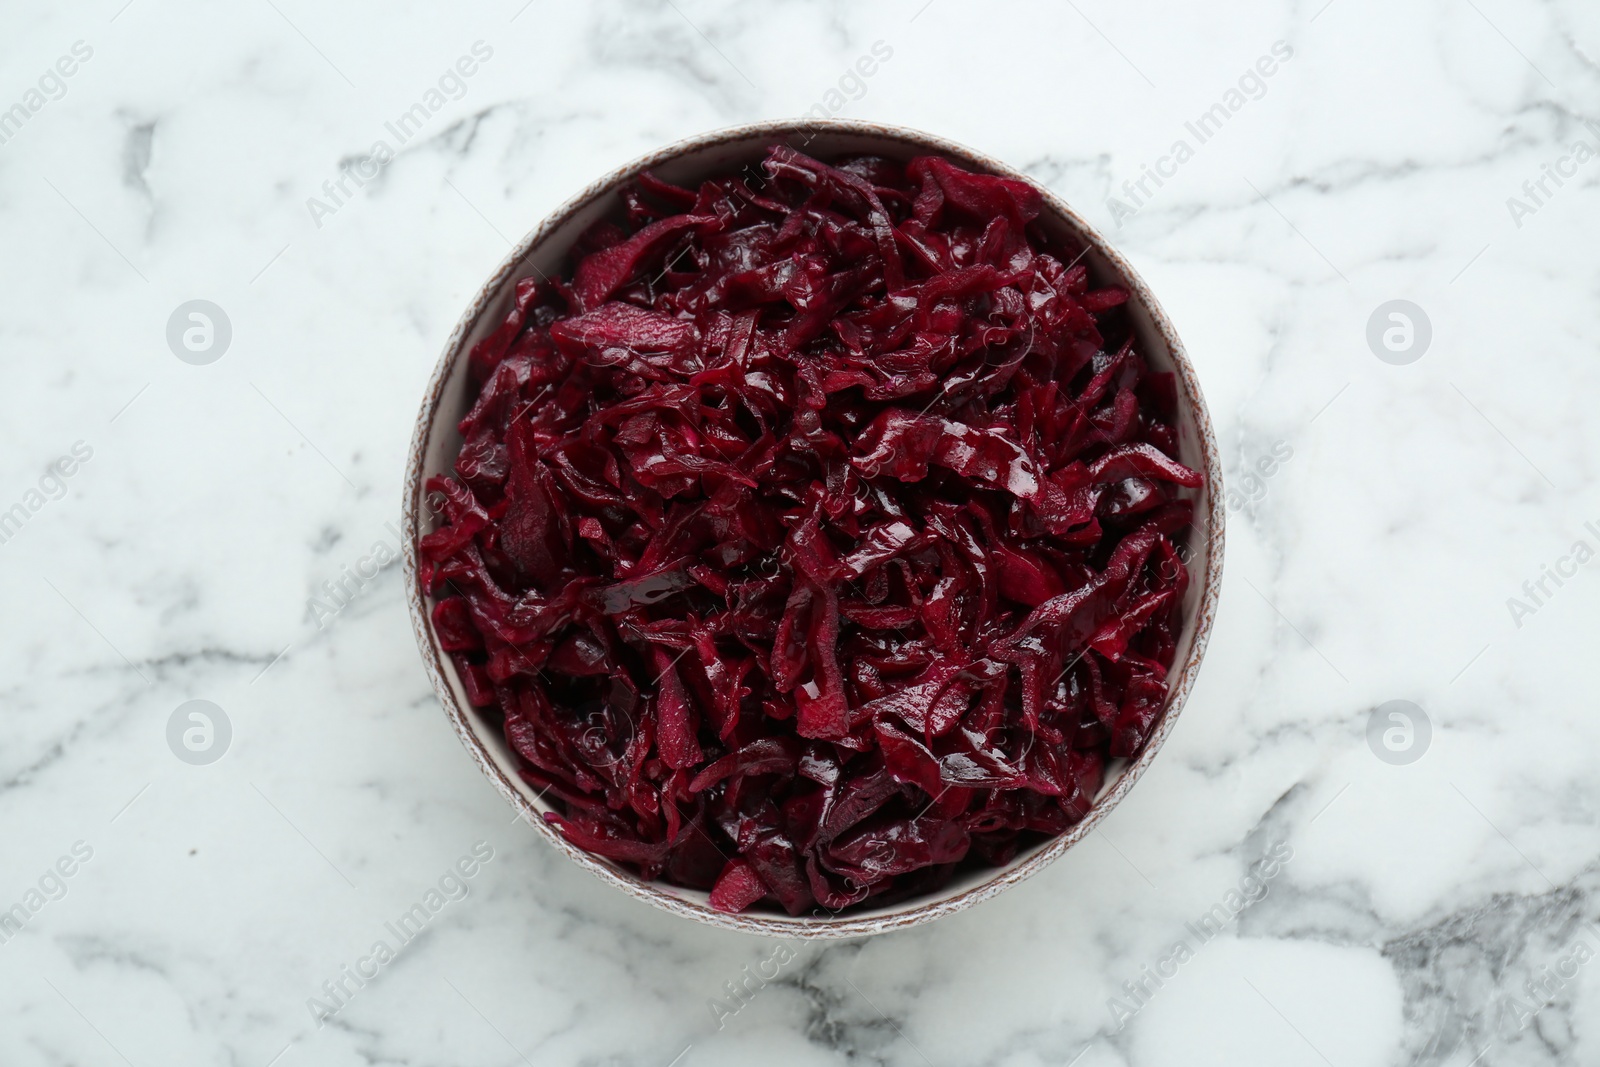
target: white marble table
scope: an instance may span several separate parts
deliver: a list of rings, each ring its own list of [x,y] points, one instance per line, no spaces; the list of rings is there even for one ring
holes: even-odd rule
[[[1227,7],[1148,3],[641,3],[315,4],[302,0],[99,0],[12,6],[2,49],[0,208],[4,388],[0,390],[0,908],[18,905],[0,948],[0,1064],[788,1065],[1545,1064],[1600,1062],[1600,783],[1592,680],[1600,594],[1596,326],[1600,303],[1600,159],[1600,12],[1584,0],[1389,5],[1373,0],[1265,0]],[[512,817],[452,737],[416,658],[393,553],[404,449],[425,378],[467,297],[518,235],[597,174],[689,132],[807,111],[924,127],[1020,165],[1110,231],[1163,298],[1201,370],[1234,491],[1223,602],[1200,686],[1153,771],[1099,833],[1024,887],[933,926],[865,942],[802,948],[734,1015],[708,1004],[778,947],[659,914],[575,871]],[[193,699],[222,708],[213,719],[209,765],[176,758],[167,725]],[[168,320],[193,299],[222,308],[232,335],[198,333],[169,347]],[[414,938],[388,927],[432,889],[444,899]],[[320,1026],[308,1002],[342,980],[341,1008]],[[1420,307],[1403,320],[1368,320],[1392,299]],[[850,73],[878,45],[872,76]]]

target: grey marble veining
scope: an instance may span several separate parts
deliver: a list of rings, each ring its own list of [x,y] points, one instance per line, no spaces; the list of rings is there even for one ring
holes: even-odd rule
[[[1600,311],[1600,11],[1576,0],[1387,6],[1371,0],[1256,0],[1232,7],[1029,2],[484,4],[467,6],[101,0],[12,10],[0,80],[0,362],[0,910],[0,1064],[573,1064],[694,1067],[731,1063],[1137,1067],[1172,1064],[1545,1065],[1600,1059],[1599,721],[1588,686],[1600,596],[1596,326]],[[448,729],[416,659],[392,552],[404,450],[426,377],[462,306],[514,239],[595,176],[673,139],[720,125],[808,112],[927,128],[1012,162],[1070,201],[1129,254],[1175,319],[1203,379],[1233,492],[1223,601],[1199,688],[1154,768],[1104,827],[1042,875],[978,908],[906,933],[850,944],[787,946],[699,928],[608,891],[543,846],[480,778]],[[1394,299],[1420,307],[1432,340],[1379,359],[1368,323]],[[232,337],[182,339],[195,300],[221,308]],[[217,760],[219,722],[178,713],[191,700],[220,707],[230,736]],[[415,930],[395,925],[432,892],[442,901]],[[849,72],[878,43],[891,54],[869,78]],[[1391,701],[1411,702],[1405,721],[1373,714]]]

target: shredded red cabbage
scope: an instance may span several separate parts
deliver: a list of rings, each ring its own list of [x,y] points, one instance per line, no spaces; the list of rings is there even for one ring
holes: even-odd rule
[[[463,421],[455,475],[428,481],[442,520],[419,544],[438,642],[454,658],[471,702],[500,724],[526,778],[558,811],[547,816],[577,846],[680,886],[709,889],[713,907],[734,913],[767,902],[794,914],[889,902],[934,890],[964,865],[995,864],[1083,819],[1102,785],[1107,759],[1137,754],[1163,710],[1188,575],[1181,556],[1200,475],[1177,462],[1173,376],[1151,371],[1136,347],[1119,287],[1093,288],[1075,249],[1050,244],[1037,224],[1041,195],[1027,183],[971,172],[941,158],[817,160],[777,146],[762,170],[682,189],[646,173],[623,192],[624,213],[585,232],[563,280],[522,279],[504,322],[469,354],[477,401]]]

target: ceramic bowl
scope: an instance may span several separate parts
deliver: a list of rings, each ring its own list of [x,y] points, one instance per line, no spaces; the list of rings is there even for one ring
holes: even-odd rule
[[[505,317],[516,281],[536,269],[552,275],[564,270],[566,253],[579,234],[597,219],[621,210],[618,189],[646,169],[684,186],[758,162],[771,144],[784,143],[822,159],[860,152],[904,160],[920,154],[940,154],[974,170],[1029,180],[1008,166],[959,145],[918,131],[850,121],[788,121],[742,126],[695,137],[661,149],[594,182],[523,238],[478,291],[450,336],[423,399],[410,450],[404,493],[405,571],[410,614],[426,670],[457,734],[484,774],[535,830],[578,866],[625,893],[677,915],[714,926],[771,936],[825,938],[855,937],[909,927],[970,907],[1032,876],[1090,833],[1128,793],[1158,754],[1196,680],[1215,612],[1221,577],[1224,511],[1217,446],[1195,372],[1168,317],[1129,263],[1081,217],[1046,190],[1040,223],[1054,236],[1088,248],[1084,260],[1096,285],[1118,284],[1132,293],[1128,307],[1143,352],[1153,369],[1176,372],[1179,390],[1180,461],[1208,476],[1196,502],[1196,530],[1190,541],[1190,577],[1166,710],[1139,757],[1113,763],[1091,813],[1069,831],[1020,853],[1007,866],[964,871],[937,893],[887,906],[830,915],[790,917],[781,913],[724,914],[710,908],[707,892],[643,881],[632,872],[571,845],[541,817],[548,807],[517,774],[516,757],[499,732],[472,711],[452,661],[439,647],[428,618],[433,603],[418,583],[416,541],[432,529],[433,519],[422,495],[426,479],[450,470],[462,440],[455,427],[472,403],[466,360],[471,347]]]

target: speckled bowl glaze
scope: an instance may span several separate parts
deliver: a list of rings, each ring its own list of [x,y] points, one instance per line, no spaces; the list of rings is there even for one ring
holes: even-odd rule
[[[1191,576],[1166,710],[1138,758],[1113,762],[1091,814],[1067,832],[1025,851],[1004,867],[963,872],[938,893],[876,909],[795,917],[766,912],[731,915],[712,910],[706,892],[643,881],[630,871],[571,845],[541,817],[548,807],[518,775],[515,756],[500,734],[472,711],[452,661],[441,651],[428,618],[433,602],[419,586],[416,543],[434,524],[422,495],[427,477],[450,471],[461,442],[456,426],[474,399],[467,376],[467,353],[505,316],[516,280],[536,269],[551,275],[562,270],[569,245],[596,219],[621,209],[617,189],[648,168],[671,182],[692,185],[714,174],[732,172],[761,159],[769,145],[782,142],[821,158],[861,152],[904,160],[919,154],[939,154],[976,170],[1029,181],[1014,169],[964,147],[918,131],[850,121],[781,121],[736,127],[685,140],[641,158],[590,185],[521,240],[474,297],[447,342],[422,403],[410,449],[404,490],[405,572],[410,616],[426,670],[457,734],[484,774],[535,830],[580,867],[626,893],[672,913],[717,927],[770,936],[825,938],[857,937],[906,928],[970,907],[1032,876],[1091,832],[1127,794],[1156,757],[1195,683],[1215,613],[1222,569],[1224,504],[1217,446],[1195,372],[1169,319],[1138,274],[1087,222],[1045,189],[1041,224],[1053,235],[1088,247],[1084,259],[1097,285],[1118,284],[1130,290],[1129,310],[1144,354],[1154,369],[1175,371],[1179,384],[1180,461],[1206,473],[1189,547]]]

